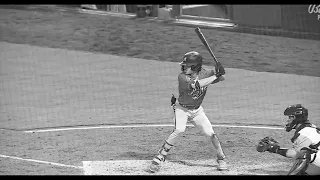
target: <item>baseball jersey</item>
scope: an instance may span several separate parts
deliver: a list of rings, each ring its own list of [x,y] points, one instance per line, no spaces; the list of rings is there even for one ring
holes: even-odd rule
[[[314,125],[310,125],[305,127],[304,127],[295,133],[296,138],[294,138],[292,142],[293,142],[293,147],[296,151],[300,151],[302,147],[308,147],[312,144],[313,145],[318,143],[319,141],[320,143],[320,129],[316,128],[316,126]]]
[[[207,78],[215,74],[215,70],[205,70],[203,67],[199,72],[196,78],[192,78],[191,76],[186,74],[182,72],[178,75],[179,89],[179,97],[178,99],[179,103],[183,104],[183,105],[196,107],[201,105],[202,103],[207,90],[207,86],[202,87],[201,88],[197,82],[196,84],[197,81],[202,79]],[[195,88],[192,88],[191,84],[195,84]]]

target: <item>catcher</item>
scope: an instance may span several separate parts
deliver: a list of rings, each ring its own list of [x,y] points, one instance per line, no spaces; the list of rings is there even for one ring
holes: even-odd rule
[[[203,58],[197,51],[192,51],[185,54],[182,62],[180,62],[182,72],[178,75],[179,93],[178,103],[175,106],[176,100],[174,96],[171,99],[171,105],[173,106],[174,114],[174,120],[175,128],[170,134],[164,142],[158,153],[153,159],[149,167],[150,172],[158,172],[163,162],[164,162],[169,151],[175,144],[178,136],[185,131],[187,122],[190,122],[202,132],[204,136],[208,137],[211,143],[217,151],[217,158],[218,170],[228,170],[227,164],[225,161],[226,156],[223,151],[218,138],[212,127],[211,123],[206,115],[202,106],[201,105],[205,96],[208,86],[224,80],[225,71],[223,66],[220,64],[215,65],[215,70],[207,70],[202,67]]]
[[[267,151],[271,153],[276,153],[288,158],[295,158],[296,160],[293,166],[288,173],[288,175],[320,175],[320,153],[319,149],[320,141],[320,128],[318,128],[308,120],[308,109],[304,108],[301,104],[297,104],[289,106],[285,109],[284,114],[287,118],[284,121],[286,131],[289,132],[293,129],[295,129],[294,136],[290,139],[293,144],[293,148],[289,149],[285,148],[281,148],[277,141],[270,137],[266,137],[260,140],[256,148],[258,152],[263,152]]]

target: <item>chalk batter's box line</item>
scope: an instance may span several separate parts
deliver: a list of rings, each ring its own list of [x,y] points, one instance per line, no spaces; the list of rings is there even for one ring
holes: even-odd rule
[[[148,124],[150,125],[144,124],[146,125],[126,125],[102,126],[84,127],[79,127],[61,128],[42,129],[23,131],[26,133],[35,133],[52,132],[65,131],[76,130],[80,130],[99,129],[106,129],[125,128],[134,128],[153,127],[172,127],[175,125],[169,124],[155,124]],[[284,128],[273,127],[261,126],[249,126],[231,125],[211,125],[214,127],[222,127],[239,128],[243,128],[262,129],[266,129],[279,130]],[[193,125],[186,125],[189,126],[193,127]]]

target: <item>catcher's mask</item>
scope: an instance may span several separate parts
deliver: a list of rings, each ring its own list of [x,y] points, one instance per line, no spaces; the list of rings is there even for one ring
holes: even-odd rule
[[[285,128],[286,131],[289,132],[293,129],[295,129],[298,124],[301,124],[307,121],[308,117],[308,109],[304,108],[301,104],[296,104],[287,107],[284,112],[284,116],[286,116],[283,120],[283,121]]]
[[[191,70],[197,72],[199,72],[201,70],[202,66],[202,62],[203,58],[202,57],[198,52],[194,51],[191,51],[187,53],[183,56],[183,61],[179,63],[181,66],[181,71],[183,71],[188,68],[191,67]]]

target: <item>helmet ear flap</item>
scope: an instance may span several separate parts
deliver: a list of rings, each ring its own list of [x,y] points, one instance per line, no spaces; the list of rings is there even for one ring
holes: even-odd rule
[[[181,65],[181,71],[184,71],[185,70],[185,66],[183,65]]]

